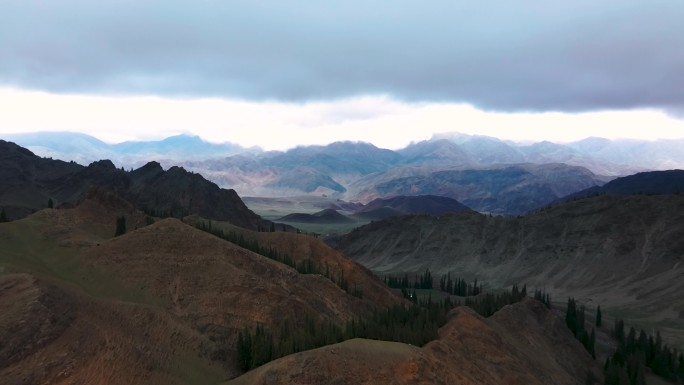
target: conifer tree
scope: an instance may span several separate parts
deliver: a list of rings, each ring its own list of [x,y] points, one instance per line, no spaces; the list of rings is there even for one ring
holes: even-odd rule
[[[0,211],[0,223],[2,222],[6,222],[10,221],[8,219],[4,208],[3,207]]]
[[[571,331],[572,331],[573,335],[577,336],[577,313],[576,304],[574,298],[568,298],[565,321],[566,319],[566,324]]]
[[[118,236],[122,235],[126,233],[126,221],[125,216],[120,216],[122,217],[117,217],[116,224],[115,237]]]
[[[49,208],[53,208],[53,204],[54,206],[52,198],[49,198],[48,200],[47,207]]]
[[[602,323],[602,317],[600,305],[599,304],[597,308],[596,319],[596,325],[597,327],[601,327]]]

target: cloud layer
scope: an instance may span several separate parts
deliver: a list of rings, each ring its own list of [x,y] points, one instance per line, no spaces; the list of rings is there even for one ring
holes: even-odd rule
[[[501,0],[481,1],[277,1],[164,1],[4,0],[0,17],[0,85],[68,93],[128,94],[178,96],[212,96],[253,100],[276,100],[294,102],[337,99],[367,95],[387,95],[405,101],[467,102],[480,108],[502,111],[580,111],[610,109],[656,108],[674,112],[684,110],[684,2],[627,0],[538,2]]]

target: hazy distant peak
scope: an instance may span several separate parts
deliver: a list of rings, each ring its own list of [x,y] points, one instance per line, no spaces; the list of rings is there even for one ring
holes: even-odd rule
[[[498,138],[490,136],[484,135],[475,135],[467,134],[456,132],[449,132],[447,133],[439,133],[435,134],[428,140],[432,141],[447,140],[459,144],[475,140],[486,141],[502,142],[502,140]]]

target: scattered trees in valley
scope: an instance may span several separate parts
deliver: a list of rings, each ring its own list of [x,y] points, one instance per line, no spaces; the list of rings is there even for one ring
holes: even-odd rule
[[[606,385],[646,385],[646,375],[649,369],[654,374],[670,382],[679,384],[684,382],[684,355],[663,343],[660,333],[656,332],[655,336],[647,334],[643,329],[639,333],[632,327],[626,333],[624,321],[617,318],[611,331],[612,337],[617,341],[617,347],[612,355],[607,358],[603,368]],[[585,327],[585,306],[577,304],[574,298],[568,299],[565,321],[568,328],[585,347],[592,357],[596,358],[596,332],[594,327],[589,334]],[[601,308],[597,305],[595,326],[600,328],[603,322]]]
[[[644,330],[637,332],[632,326],[626,334],[624,321],[616,318],[612,332],[613,336],[616,340],[618,345],[612,356],[607,359],[604,366],[605,378],[605,384],[610,385],[634,384],[639,385],[645,384],[645,378],[646,368],[650,368],[653,373],[669,381],[677,383],[684,383],[684,355],[676,350],[663,343],[660,333],[656,332],[655,336],[647,334]]]
[[[451,279],[451,273],[440,277],[439,288],[441,291],[446,293],[464,297],[469,296],[474,296],[480,294],[483,290],[482,284],[478,284],[477,279],[472,283],[468,284],[466,280],[458,277]],[[389,287],[403,289],[420,289],[429,290],[434,288],[433,283],[433,278],[431,270],[427,269],[421,274],[415,276],[413,282],[410,281],[408,274],[406,274],[402,277],[392,276],[385,276],[384,281]]]
[[[324,322],[307,316],[301,324],[294,324],[289,320],[284,320],[279,329],[274,331],[259,325],[239,331],[237,337],[237,361],[241,370],[247,371],[286,355],[344,341],[353,338],[363,338],[401,342],[421,346],[437,337],[437,331],[446,321],[448,312],[456,306],[467,305],[484,317],[489,317],[504,306],[520,301],[527,296],[526,284],[520,289],[516,284],[509,290],[496,293],[484,292],[483,285],[475,280],[471,283],[459,277],[452,278],[450,273],[440,278],[439,289],[448,295],[439,300],[432,300],[432,293],[419,301],[416,290],[433,290],[433,275],[428,269],[411,280],[407,274],[401,277],[387,276],[383,280],[389,287],[401,289],[404,296],[412,301],[413,305],[396,305],[385,310],[377,310],[364,319],[356,319],[341,325],[328,320]],[[643,385],[648,367],[655,374],[667,380],[679,383],[684,380],[684,356],[663,343],[659,332],[655,337],[647,335],[642,329],[638,336],[633,327],[628,333],[624,333],[624,322],[618,319],[612,332],[619,345],[613,355],[607,359],[604,368],[606,385]],[[213,229],[210,223],[199,222],[198,228],[254,252],[295,268],[300,274],[320,274],[331,280],[348,293],[361,298],[363,293],[354,284],[352,288],[342,272],[332,273],[329,266],[320,267],[311,258],[297,261],[273,248],[268,248],[233,231],[227,233],[220,229]],[[566,325],[592,356],[596,359],[596,331],[593,326],[590,331],[586,326],[586,308],[573,298],[568,298],[565,320]],[[537,289],[532,296],[551,309],[551,296],[543,290]],[[600,307],[596,308],[595,327],[602,328],[603,316]],[[464,301],[453,301],[451,295],[465,297]]]
[[[440,290],[449,294],[460,296],[473,296],[477,295],[482,292],[482,285],[478,285],[477,279],[476,278],[472,284],[468,284],[465,279],[460,278],[456,277],[452,280],[450,271],[446,276],[443,275],[440,280]]]

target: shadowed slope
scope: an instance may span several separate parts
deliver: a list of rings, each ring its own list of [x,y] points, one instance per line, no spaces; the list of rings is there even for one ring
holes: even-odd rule
[[[684,196],[603,196],[569,203],[520,218],[489,217],[477,214],[463,214],[433,218],[425,216],[404,217],[374,223],[354,231],[340,240],[340,250],[371,269],[384,274],[395,272],[419,272],[429,268],[434,274],[445,274],[450,271],[460,276],[475,277],[494,286],[527,283],[528,287],[545,287],[557,297],[572,296],[601,305],[614,313],[635,321],[654,322],[664,331],[681,334],[684,330],[684,303],[681,294],[684,290],[684,237]]]

